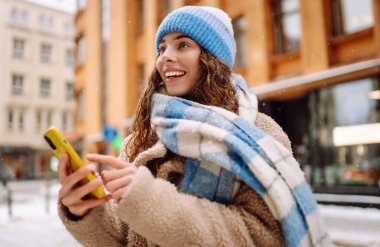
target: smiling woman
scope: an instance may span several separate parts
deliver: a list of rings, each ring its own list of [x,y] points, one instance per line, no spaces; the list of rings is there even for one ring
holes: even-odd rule
[[[130,135],[124,142],[119,159],[111,156],[92,154],[87,156],[89,161],[101,163],[111,168],[102,172],[101,177],[88,184],[78,186],[78,182],[94,170],[90,165],[71,174],[67,174],[68,159],[62,159],[59,171],[62,186],[59,196],[60,216],[67,228],[77,240],[86,246],[285,246],[330,246],[330,242],[319,216],[316,202],[292,153],[289,140],[284,132],[272,119],[257,111],[258,105],[256,97],[248,92],[244,78],[232,72],[236,51],[236,46],[230,17],[219,8],[187,6],[178,9],[168,15],[159,26],[155,40],[157,54],[156,65],[150,77],[146,90],[140,99]],[[84,197],[101,183],[106,187],[110,194],[101,200]]]

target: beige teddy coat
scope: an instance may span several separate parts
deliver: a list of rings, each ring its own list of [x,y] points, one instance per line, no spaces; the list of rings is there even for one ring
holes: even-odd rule
[[[169,183],[169,176],[173,174],[182,175],[183,171],[183,163],[177,159],[172,159],[161,165],[155,178],[146,166],[147,161],[164,156],[167,149],[159,142],[151,148],[143,152],[133,162],[139,167],[135,178],[121,201],[117,205],[113,200],[104,205],[92,209],[83,217],[79,219],[73,217],[63,205],[59,203],[59,214],[62,221],[68,230],[82,245],[91,247],[100,246],[126,246],[130,247],[151,246],[213,246],[217,247],[226,246],[266,246],[271,247],[284,245],[280,223],[275,220],[265,203],[255,191],[243,183],[240,187],[231,204],[228,206],[178,192],[178,184]],[[291,150],[289,139],[279,126],[269,117],[259,112],[256,121],[256,125]],[[122,150],[121,158],[126,159],[125,150]]]

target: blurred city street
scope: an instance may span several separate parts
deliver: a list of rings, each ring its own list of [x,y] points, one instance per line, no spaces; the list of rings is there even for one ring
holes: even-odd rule
[[[2,247],[49,247],[53,246],[68,247],[74,247],[81,246],[70,235],[58,218],[56,204],[59,185],[56,180],[52,180],[48,183],[42,180],[10,182],[9,186],[13,196],[12,215],[10,218],[6,198],[6,191],[2,185],[0,188],[0,241]],[[327,226],[331,237],[340,246],[351,246],[360,247],[364,246],[373,247],[380,246],[380,210],[372,208],[345,207],[341,206],[324,205],[320,205],[320,210]]]

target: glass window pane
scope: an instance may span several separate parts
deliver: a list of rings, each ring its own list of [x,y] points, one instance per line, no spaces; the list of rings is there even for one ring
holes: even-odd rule
[[[16,21],[17,19],[17,9],[13,8],[12,9],[10,13],[10,16],[13,21]]]
[[[82,121],[85,119],[85,96],[83,91],[81,91],[78,98],[78,119]]]
[[[12,94],[15,95],[21,95],[23,91],[23,76],[19,75],[12,75]]]
[[[22,131],[24,130],[24,111],[20,111],[19,114],[19,130]]]
[[[274,28],[274,34],[275,50],[276,54],[281,54],[289,52],[293,52],[299,49],[299,46],[301,34],[301,27],[299,9],[299,0],[285,0],[283,1],[273,1],[272,10],[273,8]]]
[[[374,21],[373,17],[372,6],[372,0],[345,0],[341,1],[342,7],[342,13],[344,32],[347,33],[351,33],[359,31],[373,26]]]
[[[47,44],[42,44],[40,50],[40,58],[41,62],[46,63],[50,62],[51,60],[51,56],[52,50],[51,45]]]
[[[77,57],[78,55],[77,59],[78,65],[83,65],[85,62],[85,42],[84,38],[82,38],[78,41],[77,52]]]
[[[312,157],[318,155],[323,157],[320,161],[325,170],[320,174],[314,173],[314,183],[325,186],[360,186],[379,187],[380,163],[380,100],[371,98],[372,93],[379,90],[380,84],[378,78],[367,78],[360,80],[354,81],[319,90],[318,92],[313,93],[314,102],[319,102],[311,112],[314,120],[311,126],[311,128],[317,141],[313,144],[319,146],[320,153],[311,153]]]
[[[24,55],[24,49],[25,41],[21,39],[14,39],[13,42],[13,57],[15,58],[22,59]]]
[[[40,84],[40,96],[43,97],[49,97],[50,95],[50,91],[51,81],[47,79],[41,79]]]
[[[282,11],[286,13],[297,11],[298,11],[299,7],[299,1],[297,0],[285,0],[283,1],[282,2]]]
[[[376,114],[372,114],[376,111],[376,101],[369,99],[370,92],[373,91],[373,79],[367,79],[359,80],[354,83],[338,85],[332,89],[336,114],[336,123],[338,126],[363,124],[373,122]]]
[[[294,51],[298,49],[299,47],[301,32],[300,20],[300,16],[298,12],[293,14],[284,16],[283,19],[283,32],[285,40],[285,47],[284,47],[286,51]]]
[[[66,100],[70,101],[71,100],[73,99],[74,94],[74,90],[73,83],[71,82],[67,82],[66,85]]]
[[[78,11],[82,10],[86,8],[87,0],[77,0],[77,5]]]
[[[236,58],[234,66],[240,68],[238,67],[242,67],[246,66],[247,62],[247,41],[246,34],[247,22],[245,18],[241,17],[233,22],[233,26],[235,39],[236,40],[237,48]]]
[[[14,113],[13,109],[9,109],[8,112],[8,123],[7,125],[9,130],[10,130],[14,127],[13,126]]]
[[[48,111],[47,114],[47,120],[46,118],[47,122],[46,120],[47,128],[49,128],[52,124],[53,112],[52,111]]]
[[[41,123],[42,125],[42,115],[41,110],[37,110],[36,113],[36,132],[39,132],[41,130],[42,126]]]

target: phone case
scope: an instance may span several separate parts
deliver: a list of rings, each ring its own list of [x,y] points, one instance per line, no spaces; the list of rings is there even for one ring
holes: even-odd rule
[[[70,167],[70,173],[80,168],[85,166],[84,162],[82,161],[80,157],[71,145],[66,139],[64,135],[55,127],[52,127],[43,133],[44,140],[48,143],[54,154],[60,160],[61,155],[65,153],[69,154],[70,160],[70,164],[69,169]],[[100,199],[105,196],[105,192],[101,186],[95,190],[90,193],[90,196]],[[85,184],[95,179],[95,177],[91,172],[87,177],[80,181],[81,185]]]

